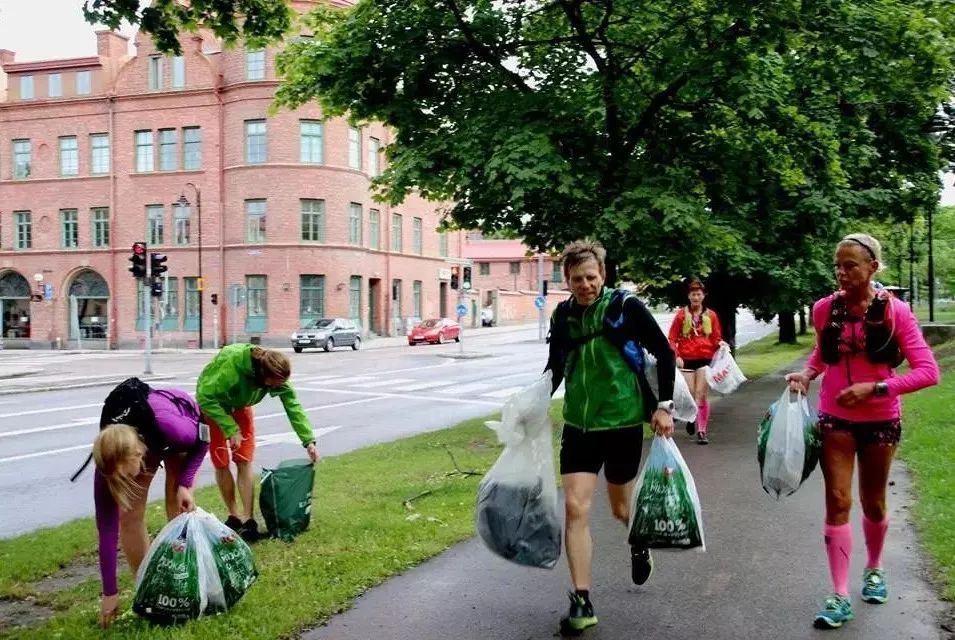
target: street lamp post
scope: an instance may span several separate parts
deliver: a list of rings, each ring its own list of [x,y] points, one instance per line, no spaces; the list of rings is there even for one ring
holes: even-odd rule
[[[198,305],[198,348],[203,349],[203,308],[204,286],[202,275],[202,246],[201,201],[201,191],[199,187],[191,182],[187,182],[185,186],[190,186],[195,190],[196,196],[197,221],[198,241],[198,291],[199,296]],[[177,201],[180,206],[190,206],[190,202],[182,193]]]

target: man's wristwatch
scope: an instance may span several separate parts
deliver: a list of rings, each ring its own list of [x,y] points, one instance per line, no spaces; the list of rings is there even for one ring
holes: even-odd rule
[[[674,403],[671,399],[667,401],[660,401],[657,406],[657,410],[662,410],[672,415],[674,408]]]
[[[876,396],[881,397],[888,396],[889,392],[889,388],[887,382],[881,381],[876,383],[875,382],[873,394]]]

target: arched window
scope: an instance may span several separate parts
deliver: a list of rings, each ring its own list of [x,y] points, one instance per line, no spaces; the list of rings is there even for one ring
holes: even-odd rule
[[[12,339],[29,338],[31,325],[30,302],[30,288],[28,280],[17,272],[11,270],[0,274],[0,319],[2,319],[2,337]]]
[[[91,270],[84,270],[75,276],[69,288],[69,297],[70,319],[69,332],[70,338],[105,340],[108,334],[108,313],[109,289],[107,283],[100,274]]]

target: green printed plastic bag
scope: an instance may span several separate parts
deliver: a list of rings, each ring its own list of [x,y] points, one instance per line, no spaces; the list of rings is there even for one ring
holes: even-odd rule
[[[251,548],[231,529],[208,513],[201,520],[203,531],[210,544],[211,552],[222,588],[223,596],[221,603],[211,601],[204,612],[208,614],[230,609],[239,601],[257,579],[257,573]]]
[[[290,460],[282,462],[276,469],[263,469],[262,474],[260,496],[260,509],[270,535],[288,542],[309,527],[314,477],[314,465],[306,460]]]
[[[809,409],[806,395],[793,393],[787,387],[777,402],[772,404],[758,427],[757,454],[762,486],[767,493],[777,498],[792,495],[810,475],[817,465],[821,451],[821,439],[816,421]]]
[[[654,436],[648,456],[635,487],[630,526],[629,543],[637,547],[685,549],[698,548],[705,550],[700,502],[693,478],[678,448],[671,438]]]

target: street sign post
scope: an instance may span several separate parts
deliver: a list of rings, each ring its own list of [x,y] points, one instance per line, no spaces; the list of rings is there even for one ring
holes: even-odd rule
[[[546,303],[546,299],[542,296],[537,296],[534,301],[535,307],[539,310],[543,310]]]
[[[44,300],[49,301],[53,299],[54,290],[52,284],[48,283],[44,285],[43,296]]]

